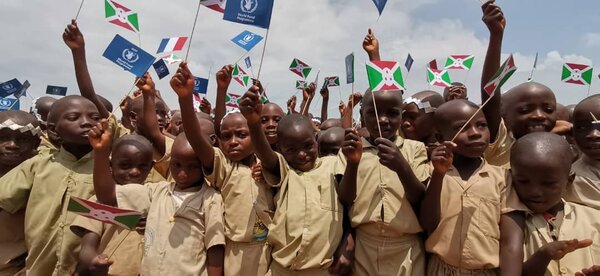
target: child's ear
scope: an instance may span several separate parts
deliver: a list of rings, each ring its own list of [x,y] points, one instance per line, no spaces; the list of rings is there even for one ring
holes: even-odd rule
[[[47,132],[49,132],[49,135],[54,135],[54,137],[60,137],[56,131],[56,124],[54,123],[47,123]]]
[[[131,126],[135,129],[136,129],[137,115],[134,111],[130,111],[128,115]]]
[[[216,134],[211,134],[209,137],[210,142],[211,140],[211,145],[215,147],[218,147],[218,143]]]
[[[571,173],[569,176],[567,186],[573,185],[572,184],[576,175],[574,174],[576,173]]]

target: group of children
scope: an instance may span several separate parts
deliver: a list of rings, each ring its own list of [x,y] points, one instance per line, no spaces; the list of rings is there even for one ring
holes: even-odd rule
[[[225,113],[225,96],[231,81],[232,65],[225,66],[216,74],[217,94],[214,113],[206,100],[198,114],[193,105],[194,77],[184,61],[169,82],[179,101],[179,111],[170,111],[148,73],[136,81],[138,91],[118,104],[124,116],[118,121],[111,104],[96,94],[87,68],[84,38],[74,20],[63,32],[63,39],[72,52],[80,96],[38,98],[31,113],[20,111],[0,111],[0,275],[437,275],[600,275],[600,120],[600,95],[589,96],[570,111],[557,104],[552,89],[533,81],[516,86],[504,94],[482,92],[483,108],[467,100],[467,87],[457,82],[442,94],[424,90],[406,98],[401,91],[368,91],[351,95],[348,103],[340,103],[340,119],[327,118],[328,90],[322,88],[323,106],[320,121],[313,118],[307,109],[315,95],[315,83],[304,89],[300,111],[296,113],[296,97],[288,100],[287,113],[275,103],[262,103],[263,88],[258,80],[239,101],[239,109]],[[142,213],[143,218],[134,230],[68,213],[66,207],[71,196]],[[490,36],[481,82],[483,87],[499,68],[502,39],[506,21],[500,8],[492,0],[481,7]],[[362,44],[371,61],[380,59],[379,42],[370,30]],[[360,105],[360,123],[352,122],[354,106]]]

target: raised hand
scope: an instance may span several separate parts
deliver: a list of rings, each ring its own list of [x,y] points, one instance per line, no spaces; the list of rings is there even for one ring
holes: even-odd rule
[[[65,29],[62,35],[63,39],[65,43],[72,51],[79,50],[84,48],[85,44],[84,38],[78,27],[77,23],[75,20],[71,20],[71,22]]]
[[[358,164],[362,156],[362,151],[363,147],[360,136],[359,136],[357,130],[349,128],[345,130],[345,139],[342,145],[342,151],[348,163]]]
[[[346,110],[347,107],[344,102],[340,100],[339,104],[338,105],[338,109],[340,113],[340,117],[343,117],[346,113],[345,114]]]
[[[369,28],[368,33],[365,37],[363,41],[363,48],[367,53],[369,57],[369,60],[373,61],[374,60],[380,60],[379,47],[379,42],[377,38],[375,36],[372,30],[372,29]]]
[[[483,16],[482,20],[486,25],[491,34],[502,34],[505,28],[506,24],[506,20],[500,7],[496,5],[494,0],[491,0],[482,5]]]
[[[265,185],[267,184],[263,176],[262,171],[262,165],[260,162],[256,162],[255,164],[251,166],[252,176],[253,179],[258,183]]]
[[[97,151],[110,151],[112,146],[112,131],[109,126],[107,119],[102,119],[99,123],[90,130],[88,134],[88,139],[93,149]]]
[[[402,162],[405,163],[407,162],[400,152],[397,146],[391,141],[385,138],[378,138],[374,140],[378,150],[378,154],[379,160],[381,164],[396,172],[400,170]]]
[[[226,65],[216,73],[217,86],[222,87],[228,87],[232,79],[233,66],[231,65]]]
[[[305,101],[314,97],[316,89],[316,83],[313,82],[309,84],[308,87],[304,88],[303,89],[303,100]]]
[[[600,276],[600,265],[595,265],[591,267],[583,269],[581,272],[578,272],[574,275],[577,276]]]
[[[329,91],[327,86],[324,86],[320,91],[320,95],[322,96],[323,100],[325,100],[329,98]]]
[[[262,106],[263,108],[262,102],[260,98],[258,86],[252,86],[243,96],[240,102],[239,108],[243,116],[246,118],[248,125],[260,124],[261,118]]]
[[[592,240],[586,239],[587,240],[582,240],[572,239],[574,240],[556,241],[548,244],[544,246],[540,249],[544,256],[551,260],[558,260],[562,259],[565,255],[578,249],[584,248],[589,246],[592,244]]]
[[[143,93],[155,93],[155,85],[149,73],[147,71],[142,78],[138,78],[136,81],[136,85],[142,92]]]
[[[195,79],[188,67],[186,62],[181,62],[181,63],[176,73],[172,78],[170,84],[172,88],[178,96],[179,98],[192,97],[195,84]]]
[[[211,103],[206,98],[202,98],[201,102],[200,103],[200,107],[199,107],[202,112],[210,115],[212,110]]]
[[[441,174],[445,174],[449,170],[452,165],[453,159],[453,149],[456,148],[456,144],[449,141],[444,142],[444,143],[433,149],[433,151],[431,154],[431,161],[435,171]]]
[[[295,112],[295,110],[297,99],[295,95],[291,97],[290,98],[287,102],[287,107],[290,112]]]
[[[363,95],[361,93],[355,92],[349,96],[348,105],[352,105],[355,106],[359,104],[362,100],[363,99]]]

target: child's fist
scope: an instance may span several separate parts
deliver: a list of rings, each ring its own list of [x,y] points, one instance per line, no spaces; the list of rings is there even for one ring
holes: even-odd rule
[[[488,28],[491,34],[501,34],[504,30],[506,25],[506,21],[502,11],[499,6],[495,5],[494,0],[491,0],[482,5],[483,14],[484,14],[482,19]]]
[[[79,29],[75,20],[71,20],[71,24],[67,25],[62,35],[63,39],[65,43],[70,49],[74,51],[76,50],[83,49],[85,44],[83,35],[82,34]]]
[[[290,112],[294,112],[295,111],[296,103],[297,99],[295,95],[294,94],[287,102],[287,107]]]
[[[591,267],[583,269],[581,272],[578,272],[574,275],[579,276],[600,276],[600,265],[595,265]]]
[[[320,90],[320,94],[324,100],[329,98],[329,91],[327,86],[325,86]]]
[[[433,150],[431,154],[431,161],[435,172],[439,173],[444,174],[449,170],[452,165],[453,161],[453,151],[455,147],[456,149],[456,144],[449,141],[447,141],[435,148]]]
[[[252,86],[243,96],[240,102],[239,108],[244,117],[246,118],[248,125],[251,125],[260,123],[261,117],[262,107],[262,103],[259,94],[259,88],[256,86]]]
[[[105,150],[110,151],[112,144],[112,131],[109,126],[107,119],[102,119],[98,124],[91,129],[88,134],[88,139],[93,149],[97,151],[101,150]]]
[[[199,108],[201,112],[205,113],[210,115],[212,110],[211,103],[206,98],[202,98],[201,103],[200,101],[200,106]]]
[[[108,259],[107,255],[102,254],[98,255],[91,260],[90,267],[89,266],[90,275],[108,275],[108,271],[109,267],[113,264],[113,261]]]
[[[575,239],[571,240],[561,241],[556,241],[548,244],[540,248],[541,252],[550,260],[558,260],[562,259],[565,255],[578,249],[584,248],[589,246],[592,244],[592,240],[587,239],[585,240],[580,240]]]
[[[180,98],[192,97],[195,84],[195,79],[188,67],[186,62],[182,62],[179,67],[176,73],[172,78],[170,82],[171,87]]]
[[[149,73],[147,71],[142,78],[138,78],[136,81],[136,86],[141,90],[143,94],[150,93],[154,93],[155,87],[155,85]]]
[[[216,75],[217,85],[219,87],[228,87],[232,79],[233,66],[231,65],[225,65],[218,71]]]
[[[363,41],[363,48],[369,55],[370,56],[375,53],[379,53],[379,43],[372,30],[369,27],[368,32]]]
[[[314,96],[316,89],[316,83],[312,82],[305,88],[303,88],[303,98],[304,100],[308,100],[310,98],[314,97]]]
[[[360,137],[355,129],[345,129],[345,138],[342,144],[342,151],[348,163],[357,164],[359,163],[362,156],[362,148],[363,150],[362,142]]]

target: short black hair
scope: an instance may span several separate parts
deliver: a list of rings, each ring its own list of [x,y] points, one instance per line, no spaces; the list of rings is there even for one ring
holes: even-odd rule
[[[565,138],[556,134],[548,132],[535,132],[524,135],[512,145],[510,159],[511,164],[515,163],[514,161],[519,160],[523,161],[524,158],[538,160],[560,160],[562,164],[559,169],[564,169],[567,174],[570,172],[572,161],[572,152],[569,144]]]
[[[279,137],[287,132],[289,132],[294,129],[305,128],[311,131],[315,131],[312,124],[311,120],[307,117],[300,114],[292,114],[284,117],[279,121],[277,128],[277,132]]]
[[[152,155],[154,151],[152,144],[148,139],[143,136],[136,134],[127,134],[115,140],[113,144],[112,149],[113,153],[118,150],[121,146],[130,145],[135,147],[144,152],[150,152]]]

